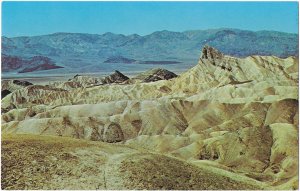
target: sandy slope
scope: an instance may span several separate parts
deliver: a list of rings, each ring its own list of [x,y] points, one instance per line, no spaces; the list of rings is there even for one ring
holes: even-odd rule
[[[91,142],[66,138],[61,138],[49,136],[15,135],[4,135],[2,138],[2,147],[3,151],[2,160],[2,169],[9,169],[9,171],[2,171],[2,188],[5,189],[127,189],[215,189],[257,189],[264,185],[243,176],[239,176],[231,178],[232,174],[229,171],[222,174],[215,173],[213,168],[204,168],[170,157],[136,149],[121,145],[114,145],[98,142]]]
[[[30,86],[16,90],[2,100],[2,109],[7,112],[2,114],[2,132],[8,134],[4,140],[8,140],[5,144],[11,151],[26,143],[26,137],[16,135],[23,134],[33,134],[28,137],[51,148],[52,142],[48,142],[49,138],[40,135],[69,137],[87,140],[82,142],[88,144],[79,152],[86,153],[85,157],[91,155],[88,163],[93,166],[97,157],[95,155],[98,145],[106,145],[105,148],[99,148],[99,152],[105,153],[102,158],[108,169],[106,188],[117,189],[125,188],[160,189],[292,189],[298,189],[298,59],[292,57],[284,59],[273,57],[252,56],[243,59],[226,56],[211,47],[205,47],[197,65],[177,78],[148,83],[118,84],[73,87],[69,86]],[[46,188],[74,188],[76,181],[80,177],[69,176],[61,183],[40,183]],[[86,175],[86,182],[76,185],[81,188],[88,184],[93,188],[104,188],[102,183],[93,184],[87,183],[100,175]],[[53,137],[53,139],[63,141],[62,145],[77,140]],[[33,152],[28,145],[28,152],[17,159],[22,161]],[[118,154],[105,151],[106,147],[123,152]],[[5,173],[15,174],[11,167],[5,167]],[[84,84],[92,80],[85,76],[80,84]],[[79,158],[76,164],[84,165],[84,158]],[[40,149],[46,155],[53,151]],[[26,163],[25,167],[32,168],[31,164]],[[76,167],[76,171],[81,171],[81,167]],[[41,188],[36,185],[28,188]],[[115,143],[109,145],[100,142]],[[155,172],[159,172],[160,176],[155,176]],[[57,161],[65,161],[62,157]],[[103,173],[100,168],[98,174]],[[15,142],[9,142],[11,138]]]

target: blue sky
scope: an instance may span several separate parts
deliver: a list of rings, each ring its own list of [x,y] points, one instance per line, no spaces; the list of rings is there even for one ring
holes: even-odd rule
[[[294,33],[298,33],[298,2],[2,2],[2,35],[10,37],[19,36],[29,36],[47,34],[58,32],[70,32],[100,34],[107,32],[126,34],[136,34],[145,35],[160,30],[180,31],[217,28],[235,28],[253,30],[273,30]]]

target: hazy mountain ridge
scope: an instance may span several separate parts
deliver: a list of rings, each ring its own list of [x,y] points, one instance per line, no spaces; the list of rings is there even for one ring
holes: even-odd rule
[[[16,37],[12,38],[2,37],[2,53],[10,56],[27,57],[32,57],[38,55],[48,57],[54,61],[57,65],[72,69],[75,67],[83,67],[96,65],[105,61],[111,57],[120,56],[127,58],[136,60],[183,61],[196,61],[199,55],[199,51],[206,43],[217,48],[226,54],[239,57],[245,57],[251,55],[272,55],[280,57],[298,56],[298,35],[280,32],[270,31],[260,31],[256,32],[236,29],[213,29],[211,30],[200,30],[180,32],[163,31],[159,31],[143,36],[135,34],[131,35],[126,35],[110,33],[101,34],[65,33],[56,33],[48,35],[25,37]]]

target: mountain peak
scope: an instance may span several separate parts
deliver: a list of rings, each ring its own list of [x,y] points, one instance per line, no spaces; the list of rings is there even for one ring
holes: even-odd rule
[[[134,78],[137,79],[142,80],[144,82],[152,82],[162,80],[168,80],[176,77],[178,76],[174,73],[168,70],[161,68],[154,68],[139,74]]]
[[[117,70],[114,70],[116,71],[112,74],[104,78],[102,81],[103,84],[117,83],[121,83],[129,79],[129,78]]]
[[[120,72],[121,71],[115,70],[114,75],[123,76],[121,77],[126,76]]]
[[[201,59],[222,59],[224,56],[225,55],[218,50],[214,48],[207,45],[205,45],[202,50],[201,57]]]

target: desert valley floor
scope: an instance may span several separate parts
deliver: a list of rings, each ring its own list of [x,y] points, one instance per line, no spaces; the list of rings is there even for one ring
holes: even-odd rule
[[[152,70],[130,78],[117,71],[113,74],[104,78],[84,76],[75,76],[68,81],[52,82],[47,85],[35,85],[21,80],[10,80],[2,81],[2,120],[1,124],[2,136],[1,175],[2,189],[201,189],[298,189],[298,57],[279,58],[274,56],[251,56],[244,58],[237,58],[225,55],[213,48],[206,45],[203,49],[198,63],[191,69],[179,75],[162,69]]]

